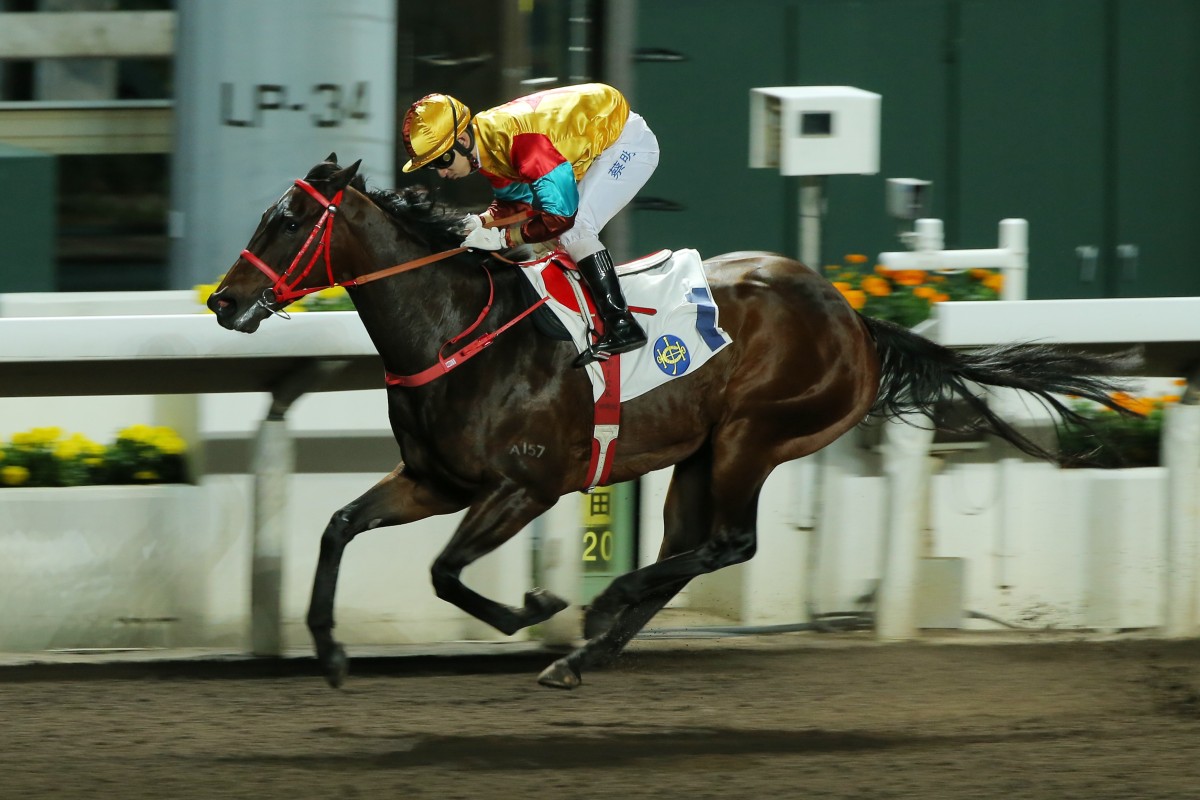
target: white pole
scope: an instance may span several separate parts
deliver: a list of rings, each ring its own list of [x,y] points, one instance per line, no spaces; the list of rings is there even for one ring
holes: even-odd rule
[[[999,248],[1010,252],[1012,257],[1009,265],[1002,268],[1004,280],[1001,296],[1001,300],[1027,300],[1028,246],[1028,222],[1023,219],[1003,219],[999,225]]]
[[[917,637],[917,620],[916,607],[918,571],[921,554],[921,526],[928,493],[929,476],[926,462],[934,434],[931,423],[921,415],[913,414],[904,419],[889,420],[884,428],[883,469],[888,487],[886,537],[883,576],[876,605],[876,637],[882,640],[898,640],[911,639]]]
[[[1197,569],[1200,564],[1200,492],[1200,405],[1182,403],[1165,409],[1162,437],[1163,464],[1168,470],[1168,505],[1165,582],[1164,634],[1169,637],[1191,637],[1200,633],[1200,619],[1197,614]]]
[[[581,596],[583,579],[582,562],[582,539],[583,529],[579,495],[574,493],[562,496],[555,505],[533,522],[539,535],[535,537],[540,543],[543,585],[546,590],[572,604],[539,626],[542,641],[549,646],[573,646],[582,635],[582,621],[579,604]]]
[[[251,589],[251,651],[256,656],[277,656],[282,654],[282,598],[283,554],[289,503],[288,496],[289,480],[294,467],[294,446],[284,419],[267,417],[261,424],[255,442],[254,465],[254,520]]]
[[[799,250],[801,262],[813,269],[819,271],[823,268],[821,253],[822,218],[824,211],[823,184],[823,176],[801,176],[800,181],[800,235]]]

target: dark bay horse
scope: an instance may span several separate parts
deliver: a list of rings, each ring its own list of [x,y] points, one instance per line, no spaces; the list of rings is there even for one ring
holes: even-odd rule
[[[734,340],[710,364],[625,404],[610,483],[622,482],[674,464],[665,510],[665,536],[657,562],[619,577],[594,600],[585,617],[586,644],[551,664],[538,678],[543,684],[572,689],[585,669],[611,659],[693,577],[750,559],[755,554],[757,501],[766,478],[778,464],[815,453],[872,414],[931,413],[935,402],[956,397],[976,411],[970,429],[994,433],[1034,456],[1057,458],[992,413],[971,384],[1024,389],[1069,418],[1073,415],[1052,393],[1082,396],[1113,406],[1108,394],[1132,365],[1128,358],[1084,356],[1045,346],[999,346],[968,353],[950,351],[901,327],[862,316],[821,275],[792,259],[761,252],[738,252],[704,262],[722,326]],[[467,509],[464,519],[430,569],[436,595],[507,634],[545,620],[568,605],[550,593],[532,589],[519,607],[497,603],[462,584],[461,570],[513,536],[565,495],[585,487],[593,431],[593,396],[584,370],[572,368],[573,345],[542,336],[523,318],[472,360],[423,386],[388,386],[389,417],[403,460],[391,474],[333,515],[324,532],[307,620],[324,674],[337,687],[349,668],[344,648],[333,638],[335,588],[344,547],[360,532]],[[342,169],[333,153],[266,210],[247,247],[207,302],[224,328],[248,333],[301,293],[335,283],[345,285],[390,374],[420,373],[472,338],[505,325],[528,307],[517,270],[484,253],[465,251],[373,281],[381,270],[458,247],[457,217],[435,209],[422,194],[367,190],[356,164]],[[483,321],[465,341],[443,347],[479,319]]]

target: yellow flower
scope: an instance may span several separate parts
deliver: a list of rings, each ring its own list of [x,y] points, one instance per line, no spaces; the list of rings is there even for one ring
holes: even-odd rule
[[[133,474],[133,479],[144,481],[154,481],[159,479],[158,473],[152,470],[139,470]]]
[[[6,485],[11,486],[18,486],[24,484],[28,479],[30,475],[29,470],[22,466],[11,465],[0,468],[0,481]]]
[[[151,442],[157,449],[166,454],[171,455],[179,455],[186,451],[186,444],[182,438],[170,428],[164,427],[159,427],[154,430]]]
[[[843,281],[833,281],[833,286],[843,293],[843,294],[854,289],[850,283]]]
[[[150,426],[143,424],[137,424],[126,427],[118,433],[118,438],[141,443],[147,442],[152,435]]]
[[[49,445],[55,442],[62,436],[63,432],[62,427],[52,426],[45,427],[36,427],[31,430],[30,434],[33,443],[43,445]]]
[[[208,297],[217,289],[217,284],[197,284],[194,288],[195,297],[198,304],[211,314],[211,310],[207,309],[207,303]]]

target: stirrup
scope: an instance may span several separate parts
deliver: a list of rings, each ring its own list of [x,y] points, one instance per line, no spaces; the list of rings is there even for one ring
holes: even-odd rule
[[[598,342],[579,353],[572,363],[572,367],[581,368],[593,362],[600,361],[604,361],[611,357],[610,353],[598,349]]]

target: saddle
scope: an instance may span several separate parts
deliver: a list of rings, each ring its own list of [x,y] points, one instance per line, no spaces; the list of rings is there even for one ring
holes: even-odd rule
[[[522,267],[544,264],[541,273],[546,295],[543,295],[536,281],[528,280],[522,284],[522,294],[527,303],[531,304],[547,296],[555,302],[584,318],[580,303],[585,303],[587,310],[587,319],[594,329],[600,324],[590,290],[582,279],[577,276],[577,267],[568,253],[555,251],[537,260],[520,263]],[[573,341],[575,337],[552,307],[547,304],[538,308],[532,315],[536,330],[542,335],[558,341]],[[652,269],[663,264],[673,256],[672,251],[664,249],[632,261],[616,266],[617,276],[622,278]],[[654,309],[630,305],[631,310],[636,314],[654,314]]]

